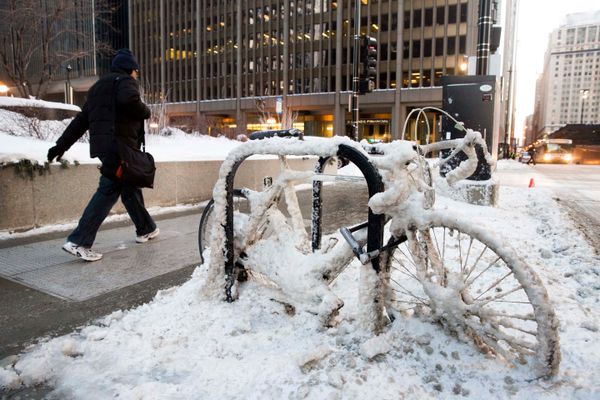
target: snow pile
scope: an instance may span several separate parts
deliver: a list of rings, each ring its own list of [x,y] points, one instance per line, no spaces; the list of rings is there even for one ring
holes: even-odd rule
[[[5,135],[9,135],[26,138],[34,138],[43,141],[55,141],[61,135],[72,119],[67,119],[59,121],[53,120],[40,120],[36,118],[28,117],[16,112],[3,109],[0,109],[0,134]],[[3,152],[7,152],[11,149],[3,146]]]
[[[368,334],[358,326],[360,264],[355,262],[334,282],[332,290],[344,303],[336,328],[324,328],[321,320],[309,310],[290,310],[277,300],[278,291],[252,281],[240,286],[239,299],[232,303],[207,298],[202,291],[210,278],[207,266],[200,266],[187,284],[158,293],[152,302],[128,311],[118,311],[72,334],[56,338],[32,347],[12,366],[0,370],[0,386],[9,388],[43,383],[54,388],[53,397],[65,399],[90,399],[116,397],[131,399],[220,399],[297,398],[304,399],[421,398],[524,399],[597,399],[600,394],[600,337],[598,321],[600,314],[600,261],[566,219],[547,192],[537,189],[501,187],[500,205],[495,208],[475,206],[441,198],[435,207],[439,210],[449,209],[507,239],[538,273],[547,287],[561,323],[561,343],[563,358],[560,373],[550,381],[530,380],[530,366],[512,367],[480,354],[473,345],[460,342],[438,326],[413,318],[399,318],[379,336]],[[280,275],[287,274],[285,261],[291,254],[282,254],[279,266]]]

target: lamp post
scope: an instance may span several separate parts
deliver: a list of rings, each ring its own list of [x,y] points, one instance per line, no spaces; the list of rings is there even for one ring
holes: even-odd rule
[[[582,100],[580,118],[580,124],[583,124],[583,116],[584,112],[585,102],[589,94],[589,89],[581,89],[580,92]]]
[[[66,85],[65,102],[68,104],[73,104],[73,100],[72,89],[70,79],[70,74],[72,70],[72,67],[69,63],[66,67],[67,75]]]

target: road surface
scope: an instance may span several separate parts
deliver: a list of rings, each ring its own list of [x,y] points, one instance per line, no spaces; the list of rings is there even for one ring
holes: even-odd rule
[[[588,165],[542,164],[524,166],[519,165],[512,167],[508,164],[500,167],[498,171],[501,185],[518,186],[528,186],[533,178],[533,184],[538,188],[546,188],[551,190],[556,200],[560,202],[568,211],[572,219],[594,247],[596,252],[600,254],[600,166]]]

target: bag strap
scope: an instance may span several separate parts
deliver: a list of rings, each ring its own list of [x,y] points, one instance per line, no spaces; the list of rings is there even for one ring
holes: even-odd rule
[[[116,109],[117,95],[117,91],[118,85],[122,79],[122,76],[118,76],[113,80],[112,95],[113,98],[112,107],[113,123],[116,122]],[[145,152],[145,135],[142,135],[141,144],[141,148],[142,152]]]
[[[114,132],[116,120],[116,111],[117,95],[117,91],[118,85],[122,77],[118,76],[113,80],[112,89],[112,111],[111,109],[113,120],[113,136],[115,132]]]

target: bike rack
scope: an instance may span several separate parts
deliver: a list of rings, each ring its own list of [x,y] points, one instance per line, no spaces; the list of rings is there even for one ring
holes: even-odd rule
[[[370,198],[377,193],[384,191],[383,181],[377,169],[364,154],[349,146],[341,144],[338,149],[337,156],[346,158],[357,166],[361,171],[366,180]],[[312,217],[312,247],[313,251],[317,250],[320,246],[322,234],[321,230],[322,214],[322,199],[321,194],[322,184],[321,180],[313,182]],[[368,209],[367,232],[367,252],[382,248],[383,239],[384,214],[374,214],[370,208]],[[320,157],[318,164],[315,169],[315,173],[322,173],[325,166],[330,157]],[[372,260],[373,268],[379,273],[380,269],[378,256]]]
[[[226,199],[225,243],[224,247],[226,284],[225,288],[227,301],[232,303],[233,299],[231,291],[235,282],[234,269],[235,265],[234,254],[233,209],[233,195],[235,174],[244,160],[253,154],[249,154],[235,161],[225,179]],[[376,167],[369,161],[368,157],[357,149],[341,143],[338,147],[337,155],[345,158],[354,163],[361,171],[367,182],[369,197],[384,190],[383,181]],[[321,181],[314,181],[313,185],[312,208],[312,224],[311,235],[313,252],[319,248],[322,235],[321,230],[322,214]],[[381,248],[383,242],[384,214],[376,215],[369,208],[367,226],[367,251],[373,251]],[[330,157],[320,157],[315,169],[315,173],[321,173]],[[372,261],[373,268],[378,272],[380,271],[379,258],[375,257]]]

